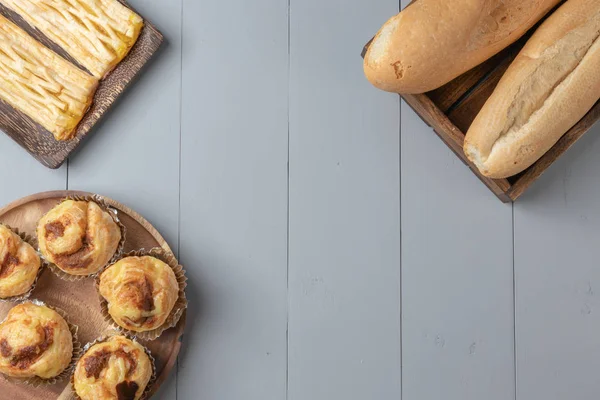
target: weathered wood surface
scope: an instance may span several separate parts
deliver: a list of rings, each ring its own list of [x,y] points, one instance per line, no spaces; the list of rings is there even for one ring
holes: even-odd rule
[[[26,115],[0,100],[0,130],[7,134],[22,147],[44,165],[54,169],[63,164],[69,156],[87,136],[92,129],[115,103],[157,51],[163,40],[162,34],[149,22],[145,20],[145,25],[140,34],[138,40],[126,58],[100,83],[91,106],[77,128],[74,138],[67,141],[58,141],[54,139],[53,135]],[[78,64],[66,52],[47,38],[39,31],[31,27],[18,15],[0,4],[0,13],[14,22],[43,44],[73,63]]]

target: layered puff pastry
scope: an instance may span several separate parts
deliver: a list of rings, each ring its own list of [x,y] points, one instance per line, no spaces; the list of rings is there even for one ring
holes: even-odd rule
[[[140,399],[153,374],[153,367],[152,362],[141,345],[123,336],[113,336],[107,340],[96,344],[90,347],[77,363],[73,378],[73,385],[78,396],[83,400],[136,400]]]
[[[169,316],[179,296],[179,286],[174,272],[171,267],[159,259],[149,256],[140,257],[125,257],[108,268],[100,275],[99,286],[100,295],[108,302],[108,311],[113,320],[121,327],[136,332],[144,332],[153,330],[163,325]]]
[[[23,295],[29,291],[35,281],[41,266],[41,260],[34,248],[9,228],[0,224],[0,298],[5,299],[11,297]]]
[[[73,339],[67,323],[57,312],[45,306],[28,303],[21,303],[10,310],[6,319],[0,325],[0,372],[8,376],[19,378],[27,378],[38,377],[44,379],[49,379],[57,376],[68,367],[73,356]]]
[[[117,251],[122,237],[121,229],[109,213],[94,202],[83,201],[65,200],[44,215],[38,223],[37,232],[40,251],[45,258],[67,274],[84,276],[94,274],[110,262]]]
[[[0,0],[2,4],[18,13],[31,25],[38,29],[61,47],[97,78],[102,78],[116,66],[129,52],[137,40],[143,25],[142,18],[116,0]]]
[[[98,84],[98,80],[72,65],[55,53],[37,42],[24,31],[0,14],[0,98],[28,116],[52,133],[57,140],[68,140],[73,136],[75,130],[91,103]]]

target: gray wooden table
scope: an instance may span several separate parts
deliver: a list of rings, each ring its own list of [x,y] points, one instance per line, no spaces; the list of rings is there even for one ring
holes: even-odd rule
[[[6,168],[0,170],[2,204],[35,192],[63,188],[87,190],[107,195],[134,208],[159,228],[187,268],[190,279],[188,324],[178,368],[157,398],[219,400],[418,400],[593,399],[600,391],[600,311],[600,267],[600,187],[599,128],[592,130],[549,170],[516,205],[502,205],[397,96],[374,90],[362,76],[360,48],[387,18],[398,11],[397,0],[228,0],[132,0],[132,4],[164,32],[168,45],[75,156],[59,171],[46,170],[6,137],[0,134],[0,156]]]

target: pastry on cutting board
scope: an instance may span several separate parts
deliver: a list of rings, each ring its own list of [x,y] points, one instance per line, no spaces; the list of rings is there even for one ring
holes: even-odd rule
[[[25,294],[30,290],[35,281],[41,266],[41,262],[40,258],[33,247],[5,225],[0,224],[0,298],[4,299]]]
[[[27,302],[17,305],[10,310],[7,317],[0,325],[0,372],[11,377],[22,378],[38,377],[44,379],[54,378],[67,368],[73,356],[73,339],[68,324],[61,315],[48,307]]]
[[[56,206],[41,218],[38,223],[37,232],[40,251],[45,258],[67,274],[84,276],[96,273],[111,260],[117,251],[122,237],[121,229],[110,214],[93,201],[83,201],[65,200]]]
[[[134,400],[140,399],[153,374],[152,362],[140,344],[123,336],[113,336],[105,341],[92,345],[80,359],[77,363],[72,381],[77,395],[83,400],[111,400],[115,399]]]
[[[143,19],[135,13],[116,0],[0,0],[2,4],[16,12],[26,21],[60,46],[76,60],[96,77],[101,79],[117,65],[129,52],[137,40],[143,25]]]
[[[99,289],[100,293],[108,302],[108,311],[113,320],[120,326],[131,331],[142,332],[153,330],[164,324],[169,316],[179,296],[179,286],[173,269],[161,260],[150,256],[141,257],[125,257],[109,267],[100,275]]]
[[[77,68],[52,51],[43,46],[12,22],[0,14],[0,98],[16,109],[22,112],[51,132],[57,140],[69,140],[74,134],[77,126],[92,102],[98,80]]]

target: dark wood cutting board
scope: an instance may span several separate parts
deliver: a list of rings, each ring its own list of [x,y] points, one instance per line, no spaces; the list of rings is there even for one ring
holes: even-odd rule
[[[44,165],[53,169],[60,167],[90,132],[94,126],[107,112],[157,51],[163,40],[163,36],[154,26],[144,19],[145,24],[136,43],[126,58],[100,83],[92,105],[77,128],[74,138],[68,141],[57,141],[50,132],[21,112],[0,100],[0,128],[28,152]],[[14,22],[43,44],[74,64],[85,70],[63,50],[40,32],[26,23],[20,16],[0,4],[0,13]]]

